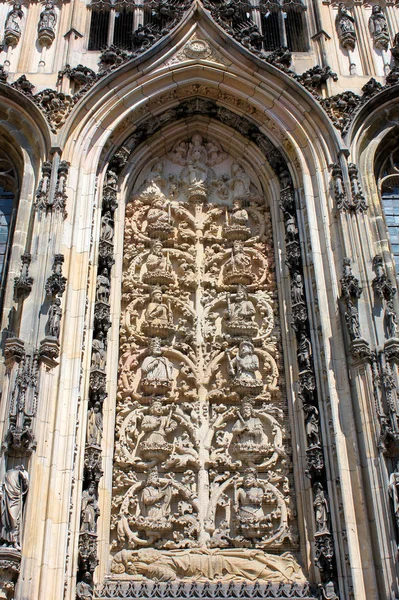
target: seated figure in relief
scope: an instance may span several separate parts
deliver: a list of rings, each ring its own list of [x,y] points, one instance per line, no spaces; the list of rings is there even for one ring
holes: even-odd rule
[[[140,453],[144,460],[150,460],[156,462],[165,458],[172,450],[172,445],[167,442],[167,435],[173,432],[177,426],[177,422],[172,419],[172,408],[168,414],[164,414],[162,403],[158,401],[154,401],[150,408],[149,414],[144,416],[141,425],[141,429],[144,435],[140,443]]]
[[[170,506],[173,493],[172,486],[169,482],[163,483],[160,482],[158,472],[155,467],[148,476],[144,487],[141,493],[141,498],[142,512],[143,516],[155,520],[162,520],[168,517],[170,513]]]
[[[171,388],[173,376],[173,366],[169,359],[162,355],[160,340],[156,338],[150,341],[150,355],[145,358],[141,366],[142,374],[141,384],[143,388],[160,394]]]
[[[146,270],[143,276],[143,282],[150,284],[169,284],[174,282],[174,277],[171,271],[171,265],[166,255],[164,255],[162,242],[158,240],[154,240],[152,243],[151,249],[146,259],[145,264]]]
[[[237,293],[233,302],[232,303],[230,294],[227,295],[227,309],[225,312],[226,324],[226,328],[234,333],[245,333],[249,336],[253,336],[257,334],[258,328],[254,321],[256,312],[253,302],[249,298],[247,288],[243,285],[239,284]]]
[[[259,359],[255,352],[252,342],[245,340],[240,343],[237,355],[233,358],[231,358],[230,351],[226,350],[228,361],[228,370],[230,375],[234,378],[232,384],[237,390],[239,392],[257,393],[262,389],[263,383],[257,374],[259,371]]]
[[[268,439],[264,431],[264,428],[261,419],[255,415],[252,402],[243,399],[241,411],[238,412],[238,420],[234,423],[232,431],[233,435],[233,441],[239,444],[257,445],[258,446],[264,445],[268,443]]]
[[[154,288],[151,293],[151,300],[145,312],[145,321],[143,325],[143,330],[150,335],[158,335],[161,337],[167,336],[170,330],[173,330],[173,316],[170,307],[163,302],[162,291],[160,288]]]
[[[254,278],[252,271],[251,257],[244,252],[244,248],[242,242],[238,240],[234,240],[231,258],[225,263],[224,272],[224,279],[226,284],[251,284]]]

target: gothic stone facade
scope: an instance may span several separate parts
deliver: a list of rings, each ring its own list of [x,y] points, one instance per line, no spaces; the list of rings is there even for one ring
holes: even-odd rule
[[[0,598],[7,600],[81,600],[121,598],[263,598],[384,600],[398,598],[399,484],[399,350],[397,280],[399,236],[399,5],[392,0],[368,3],[205,0],[50,1],[41,3],[0,3],[0,173],[2,310],[0,432]]]

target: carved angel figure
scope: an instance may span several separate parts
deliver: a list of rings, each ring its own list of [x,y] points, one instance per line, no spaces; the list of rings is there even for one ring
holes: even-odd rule
[[[4,541],[7,545],[11,545],[20,551],[20,536],[23,504],[23,500],[28,491],[29,485],[29,475],[22,464],[8,470],[5,474],[0,490],[0,544]]]

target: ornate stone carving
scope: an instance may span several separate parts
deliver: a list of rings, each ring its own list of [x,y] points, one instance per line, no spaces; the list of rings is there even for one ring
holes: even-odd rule
[[[20,569],[21,555],[20,551],[12,547],[8,547],[0,546],[0,597],[5,600],[11,600],[14,596],[14,587],[19,575]]]
[[[17,550],[21,550],[21,540],[20,536],[22,523],[22,516],[24,499],[28,491],[29,485],[29,476],[23,465],[19,465],[6,471],[1,485],[0,506],[0,544],[13,547]]]
[[[334,196],[336,204],[336,208],[339,210],[349,210],[351,207],[351,203],[347,199],[346,192],[344,187],[343,176],[341,168],[339,164],[335,163],[335,164],[330,165],[333,183]]]
[[[66,188],[66,183],[68,175],[69,169],[69,162],[62,160],[59,164],[57,171],[57,178],[56,187],[53,200],[52,202],[48,202],[48,208],[52,209],[53,211],[61,213],[65,218],[66,214],[66,203],[67,199]]]
[[[280,341],[272,260],[270,215],[244,165],[236,163],[217,142],[196,135],[177,142],[168,154],[148,167],[140,179],[143,183],[126,207],[120,361],[118,390],[111,534],[113,560],[134,548],[155,547],[168,557],[185,548],[195,557],[198,549],[246,548],[253,549],[296,547],[295,520],[291,504],[289,456],[285,444],[287,433],[283,415],[284,402],[279,391]]]
[[[390,476],[388,488],[389,494],[391,498],[392,502],[392,506],[396,525],[399,531],[399,460],[396,464],[394,469]]]
[[[45,161],[42,166],[42,179],[41,179],[36,193],[36,197],[34,206],[37,211],[44,211],[47,209],[49,201],[49,194],[50,182],[52,167],[52,161]]]
[[[59,339],[62,313],[61,302],[60,298],[55,298],[49,309],[48,318],[46,326],[46,335]]]
[[[340,280],[341,284],[341,297],[346,300],[351,300],[355,301],[361,296],[362,292],[362,288],[359,284],[359,280],[353,276],[351,265],[351,258],[344,258],[343,263],[343,275]]]
[[[348,170],[351,184],[352,198],[353,205],[355,210],[359,210],[360,212],[368,210],[368,206],[360,185],[358,177],[358,170],[355,164],[349,162],[348,166]]]
[[[45,5],[44,9],[41,13],[38,25],[38,40],[41,45],[46,47],[50,47],[55,37],[55,28],[57,21],[57,16],[54,3],[51,1],[47,1]]]
[[[388,50],[389,41],[390,41],[389,37],[388,26],[387,22],[386,17],[382,9],[379,5],[374,5],[372,9],[372,13],[369,20],[369,30],[373,40],[376,48],[384,50]]]
[[[140,564],[140,572],[150,579],[170,580],[202,577],[206,579],[213,579],[217,575],[218,579],[225,578],[229,579],[233,576],[238,579],[250,581],[282,582],[293,582],[304,583],[305,579],[300,567],[290,555],[277,557],[258,551],[250,551],[243,549],[220,550],[182,551],[176,555],[174,559],[164,552],[152,549],[133,551],[123,551],[115,555],[111,568],[112,573],[128,573],[133,574],[137,573],[136,565]]]
[[[15,2],[12,6],[11,10],[8,14],[6,19],[4,33],[4,40],[6,44],[13,47],[17,45],[21,36],[22,32],[21,27],[21,22],[23,17],[22,6],[19,2]]]
[[[372,282],[372,284],[374,291],[379,298],[387,301],[391,301],[396,293],[396,287],[390,281],[384,269],[382,256],[376,255],[373,260],[373,268],[376,275]]]
[[[67,279],[62,275],[62,266],[64,262],[64,256],[61,254],[55,254],[52,269],[53,273],[48,278],[45,287],[47,295],[53,297],[57,296],[62,296],[65,290],[66,283]]]
[[[26,252],[22,254],[21,259],[22,264],[20,276],[14,279],[14,291],[16,298],[24,298],[28,296],[32,288],[33,282],[33,278],[29,276],[29,268],[32,258],[30,253]]]
[[[354,51],[357,39],[355,29],[355,19],[349,14],[346,6],[343,2],[338,5],[338,13],[336,17],[336,26],[339,39],[341,46],[347,50]]]

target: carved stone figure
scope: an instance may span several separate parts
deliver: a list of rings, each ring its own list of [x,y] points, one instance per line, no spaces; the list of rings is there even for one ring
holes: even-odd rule
[[[164,414],[162,402],[154,401],[150,408],[149,414],[144,416],[141,425],[141,429],[144,435],[140,444],[140,453],[144,460],[165,459],[170,453],[173,447],[167,441],[167,436],[175,430],[177,426],[177,422],[172,419],[173,408],[169,410],[168,414]]]
[[[291,286],[291,291],[293,305],[294,304],[304,303],[304,288],[302,280],[300,273],[296,272],[292,279]]]
[[[353,301],[348,300],[347,305],[347,310],[345,313],[345,317],[348,329],[349,334],[352,339],[357,339],[361,337],[360,328],[359,316],[357,306],[351,302]]]
[[[114,234],[113,220],[110,211],[106,211],[102,217],[101,224],[101,238],[103,241],[112,242]]]
[[[398,333],[398,317],[394,308],[393,301],[389,300],[386,304],[385,311],[385,318],[387,331],[389,338],[396,338]]]
[[[227,239],[235,240],[244,240],[248,239],[251,235],[251,231],[248,225],[248,214],[247,210],[243,207],[243,203],[241,199],[235,199],[233,202],[233,209],[230,218],[230,223],[224,227],[224,234]]]
[[[242,404],[241,412],[237,413],[238,417],[237,421],[234,423],[232,431],[233,435],[233,439],[237,444],[245,446],[254,446],[252,445],[260,446],[268,443],[268,439],[264,431],[261,419],[255,416],[252,403],[244,400]]]
[[[395,34],[395,35],[392,47],[390,50],[393,58],[395,67],[398,68],[399,66],[399,32]]]
[[[387,50],[389,43],[389,35],[388,26],[387,22],[386,17],[382,9],[379,5],[374,5],[372,9],[372,13],[369,20],[369,27],[370,33],[373,39],[375,46],[380,49]]]
[[[21,21],[23,17],[22,7],[20,3],[16,2],[13,5],[12,10],[8,13],[5,24],[4,39],[6,44],[12,46],[16,46],[21,36]]]
[[[105,266],[97,277],[97,283],[96,298],[97,302],[102,302],[107,304],[109,303],[110,289],[110,281],[108,275],[108,270]]]
[[[91,577],[90,572],[86,572],[84,576],[83,581],[78,582],[76,588],[76,596],[78,600],[92,600],[93,596],[93,589],[91,585]]]
[[[250,180],[248,176],[245,172],[241,165],[237,163],[233,163],[231,169],[231,179],[230,184],[232,192],[233,199],[237,199],[241,200],[244,199],[248,196],[250,188]],[[248,216],[245,223],[239,223],[242,225],[246,225]]]
[[[225,263],[224,274],[224,279],[226,284],[251,284],[254,278],[252,271],[251,258],[244,252],[244,248],[241,241],[234,241],[231,258]]]
[[[104,334],[101,330],[97,335],[97,337],[93,338],[92,345],[92,352],[91,369],[94,370],[98,369],[102,371],[105,369],[106,359],[106,351],[104,341]]]
[[[336,26],[339,39],[341,44],[343,48],[350,50],[354,50],[356,42],[355,19],[349,14],[347,9],[344,3],[340,3],[338,6],[338,13],[336,19]]]
[[[62,313],[61,302],[60,298],[55,298],[55,299],[49,310],[47,324],[46,323],[47,336],[55,337],[58,341],[59,338]]]
[[[254,345],[249,341],[244,341],[240,343],[238,354],[232,359],[230,353],[227,349],[226,353],[228,360],[228,366],[229,374],[234,378],[232,384],[237,390],[240,393],[256,393],[263,388],[263,383],[256,374],[259,372],[259,360],[254,350]]]
[[[151,300],[145,312],[145,321],[143,324],[142,329],[149,335],[153,335],[159,337],[167,337],[169,333],[174,331],[173,322],[173,316],[171,308],[162,301],[162,292],[160,288],[154,288],[151,293]]]
[[[242,488],[238,489],[236,496],[237,504],[237,515],[241,531],[247,537],[260,537],[259,526],[265,515],[262,505],[264,501],[264,491],[258,482],[256,469],[250,468],[245,471],[243,481]]]
[[[94,482],[90,482],[88,489],[83,491],[82,496],[82,508],[81,527],[80,531],[85,532],[94,533],[96,530],[96,522],[98,517],[100,513],[96,496],[96,487]]]
[[[306,420],[305,427],[309,446],[319,446],[320,444],[319,418],[317,408],[313,406],[308,404],[302,405],[306,415]]]
[[[164,581],[180,579],[206,579],[231,580],[232,578],[242,580],[268,582],[288,582],[305,583],[305,577],[301,569],[291,555],[278,556],[270,555],[258,550],[248,550],[239,548],[218,550],[201,548],[200,550],[193,549],[179,551],[172,554],[153,549],[144,549],[133,551],[122,551],[114,557],[111,568],[112,573],[122,573],[126,572],[132,575],[143,575],[149,578]]]
[[[311,369],[311,344],[309,338],[305,332],[301,331],[300,334],[298,346],[297,351],[298,365],[300,370],[307,370]]]
[[[101,412],[101,403],[96,402],[89,412],[87,426],[87,445],[93,445],[100,446],[101,442],[103,427],[103,418]]]
[[[164,393],[170,389],[172,385],[173,371],[173,366],[169,359],[163,356],[159,339],[155,338],[150,343],[150,355],[145,358],[141,366],[142,374],[141,384],[143,389],[146,391],[158,394]]]
[[[22,518],[23,501],[28,491],[29,485],[29,479],[28,474],[23,465],[19,465],[6,471],[0,490],[0,544],[10,545],[19,550],[21,549],[20,544],[20,537]]]
[[[173,231],[173,227],[171,223],[171,216],[169,212],[166,208],[166,198],[162,195],[158,195],[154,199],[147,213],[147,224],[148,235],[151,237],[155,237],[163,239],[169,237]]]
[[[57,16],[55,10],[55,5],[51,0],[46,2],[44,9],[41,13],[39,22],[38,27],[38,35],[39,43],[45,46],[50,46],[54,39],[55,35],[55,28],[57,20]]]
[[[323,486],[320,482],[316,482],[313,487],[314,493],[314,500],[313,504],[317,529],[317,533],[329,533],[328,525],[329,513],[329,503],[324,492]]]
[[[163,244],[158,240],[154,240],[152,244],[150,253],[148,255],[145,263],[146,271],[143,276],[143,282],[150,284],[170,284],[174,282],[174,277],[171,271],[171,265],[167,257],[163,253]]]
[[[393,507],[394,513],[395,518],[398,529],[399,529],[399,460],[396,465],[395,469],[390,476],[388,489],[393,503]]]
[[[232,303],[230,294],[227,295],[227,309],[225,313],[226,321],[226,329],[233,334],[242,334],[252,337],[257,334],[258,328],[254,321],[256,312],[253,302],[249,300],[247,288],[243,285],[239,285],[234,301]]]
[[[160,483],[157,469],[156,468],[148,475],[146,484],[141,493],[141,501],[143,508],[143,516],[156,520],[161,520],[169,516],[170,512],[170,505],[172,497],[172,485],[168,482],[164,484]]]

